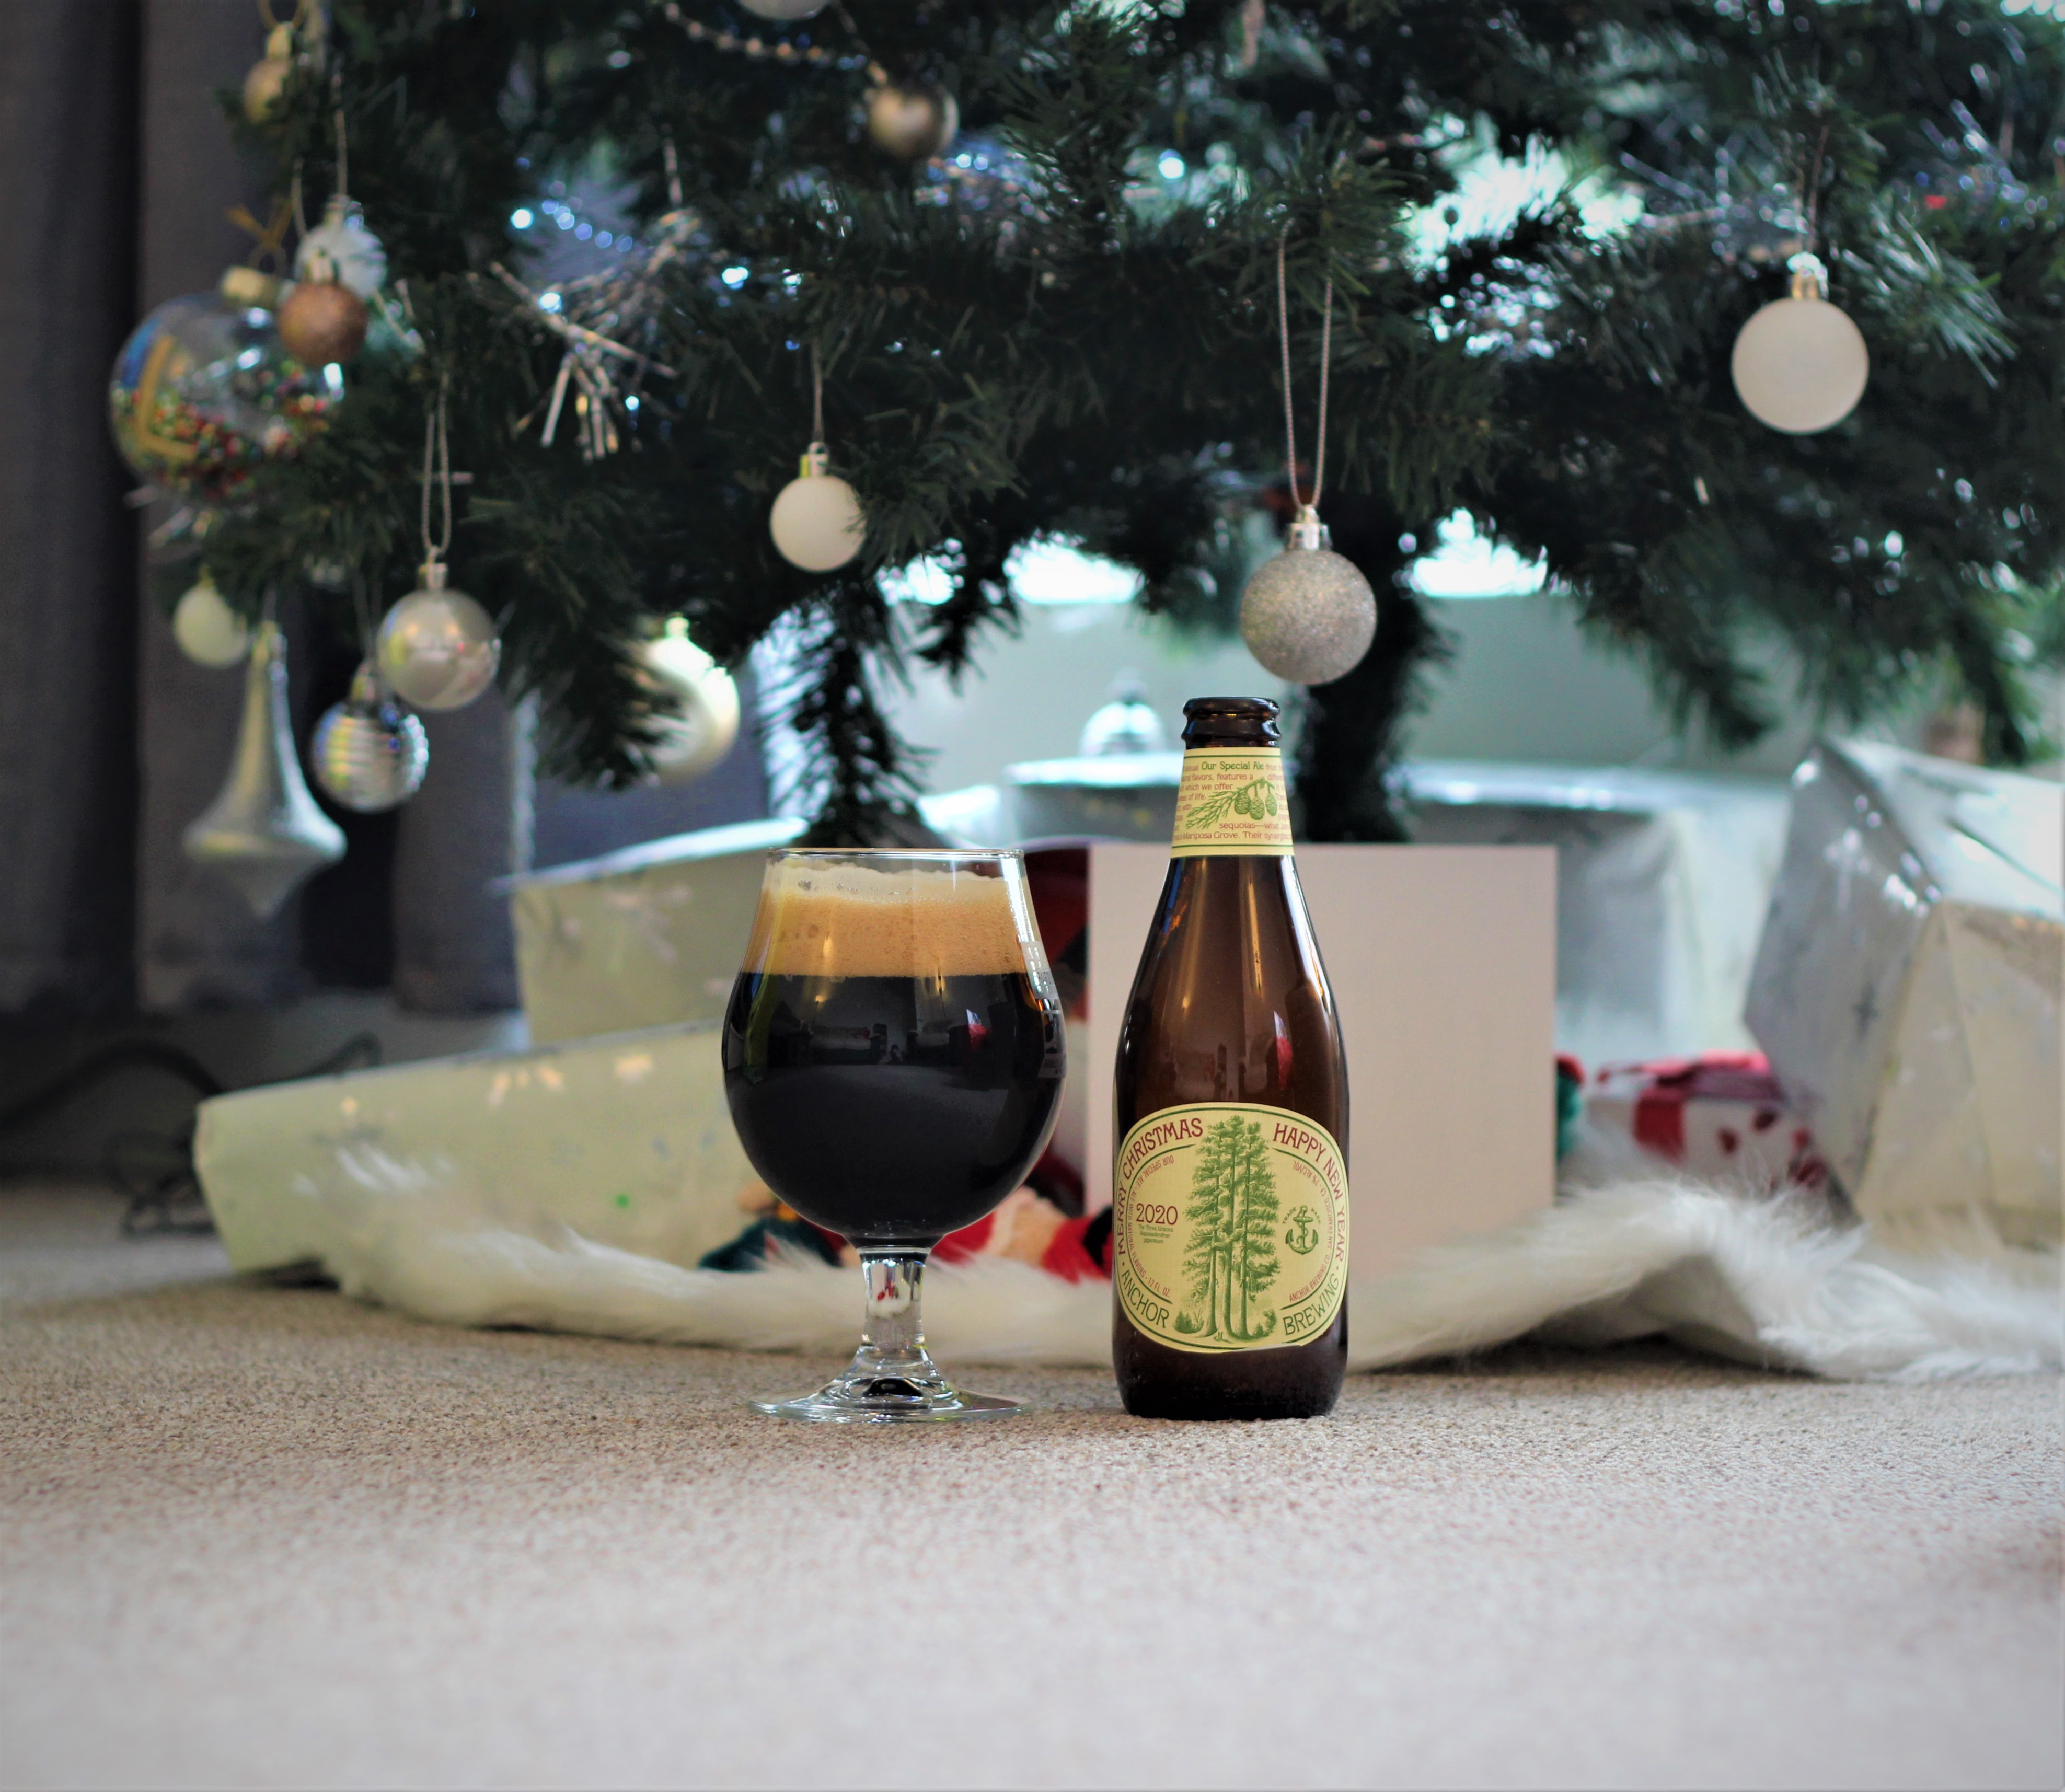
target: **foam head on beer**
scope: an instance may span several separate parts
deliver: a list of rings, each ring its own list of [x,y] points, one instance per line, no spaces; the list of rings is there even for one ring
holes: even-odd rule
[[[769,866],[745,961],[746,970],[780,977],[937,979],[962,976],[1020,974],[1040,968],[1038,936],[1019,886],[984,869],[944,860],[937,868],[907,863],[885,870],[854,862],[786,858]]]

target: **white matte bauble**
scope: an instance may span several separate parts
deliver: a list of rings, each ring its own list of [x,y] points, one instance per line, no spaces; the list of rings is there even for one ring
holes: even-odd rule
[[[864,520],[857,495],[848,482],[827,472],[827,454],[822,443],[813,443],[802,458],[798,475],[777,495],[770,518],[770,533],[778,551],[791,563],[805,571],[825,573],[846,565],[859,552],[864,540]]]
[[[358,813],[378,813],[398,806],[420,788],[428,765],[427,735],[420,718],[397,707],[382,688],[372,661],[360,665],[346,699],[328,709],[318,721],[311,743],[310,759],[317,785],[336,803]]]
[[[473,701],[494,681],[501,650],[491,619],[478,602],[462,591],[447,588],[445,566],[432,562],[422,571],[423,586],[398,601],[382,620],[376,642],[375,657],[380,675],[394,693],[418,708],[432,710],[455,709]]]
[[[886,84],[873,89],[867,99],[867,129],[877,149],[903,161],[928,161],[943,154],[957,134],[959,119],[956,103],[945,91],[924,83],[904,86]]]
[[[221,669],[241,662],[249,651],[253,637],[249,624],[225,603],[208,573],[204,570],[197,581],[181,597],[174,611],[172,626],[178,645],[189,659],[204,666]]]
[[[713,768],[725,757],[738,738],[742,713],[738,689],[730,675],[689,638],[685,626],[677,621],[643,649],[644,670],[651,684],[672,699],[679,713],[656,719],[659,739],[650,751],[656,780],[663,784],[685,783]]]
[[[296,281],[333,280],[362,300],[370,299],[386,279],[386,254],[378,238],[366,227],[362,209],[355,201],[338,195],[329,200],[323,220],[303,237],[295,255],[294,275]]]
[[[795,22],[814,17],[824,8],[828,0],[739,0],[745,10],[763,18],[779,22]]]
[[[1805,434],[1826,430],[1846,418],[1861,399],[1869,377],[1869,350],[1860,330],[1844,311],[1825,300],[1821,264],[1812,256],[1792,257],[1792,295],[1765,305],[1745,323],[1735,343],[1731,365],[1734,383],[1745,408],[1766,426],[1784,433]]]
[[[1243,591],[1240,615],[1242,634],[1251,653],[1265,668],[1289,682],[1307,685],[1329,684],[1353,669],[1364,659],[1373,640],[1377,620],[1376,596],[1366,577],[1352,562],[1328,548],[1325,529],[1307,506],[1292,527],[1284,550],[1254,571]]]

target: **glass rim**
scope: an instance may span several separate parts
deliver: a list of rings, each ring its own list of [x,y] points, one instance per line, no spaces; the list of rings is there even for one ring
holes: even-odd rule
[[[875,858],[921,862],[993,862],[1023,861],[1024,854],[1022,848],[839,848],[782,846],[768,850],[768,860],[823,858],[827,859]]]

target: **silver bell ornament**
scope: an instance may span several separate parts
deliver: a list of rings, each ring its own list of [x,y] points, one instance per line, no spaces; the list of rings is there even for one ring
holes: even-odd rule
[[[678,714],[657,718],[658,740],[650,751],[656,781],[663,784],[686,783],[715,766],[727,756],[738,736],[741,710],[737,686],[730,676],[689,637],[685,623],[677,618],[669,621],[665,632],[645,644],[641,655],[644,675],[650,685],[671,698]]]
[[[421,719],[397,707],[382,687],[375,666],[370,659],[357,669],[347,698],[328,709],[317,723],[311,743],[311,764],[317,784],[335,803],[358,813],[377,813],[395,808],[414,795],[423,781],[430,756],[426,734]]]
[[[868,95],[867,115],[868,134],[877,149],[898,159],[911,162],[929,160],[943,154],[956,136],[959,120],[957,105],[951,95],[930,83],[915,83],[903,85],[885,83],[875,87]]]
[[[246,673],[241,720],[228,780],[214,803],[184,831],[182,847],[190,861],[214,870],[237,889],[261,919],[270,918],[305,878],[342,858],[346,846],[341,831],[317,806],[302,777],[289,724],[285,637],[277,622],[268,617],[256,629]]]
[[[1291,527],[1283,551],[1253,572],[1243,591],[1240,613],[1241,632],[1251,653],[1265,668],[1289,682],[1308,686],[1331,683],[1354,668],[1368,652],[1376,626],[1376,601],[1368,580],[1352,562],[1331,550],[1327,531],[1312,506],[1304,505]]]
[[[378,633],[374,656],[379,674],[394,693],[418,708],[454,710],[475,700],[495,680],[501,647],[492,620],[481,605],[467,594],[447,587],[447,568],[434,559],[422,568],[422,585],[396,603],[383,618]]]
[[[777,495],[770,518],[770,534],[778,551],[791,563],[806,571],[826,572],[844,566],[857,555],[864,543],[864,519],[858,497],[851,485],[828,471],[828,453],[822,442],[814,442],[802,458],[798,476]]]
[[[200,665],[220,669],[240,662],[250,651],[253,635],[248,622],[225,603],[206,569],[182,596],[172,612],[172,626],[176,642],[188,659]]]
[[[1765,304],[1744,326],[1735,343],[1731,365],[1733,381],[1744,405],[1759,421],[1782,433],[1807,435],[1829,429],[1849,416],[1862,396],[1869,377],[1869,353],[1861,331],[1844,311],[1826,300],[1826,268],[1817,256],[1801,252],[1789,260],[1791,296]]]
[[[813,17],[823,10],[829,0],[739,0],[746,10],[765,19],[778,22],[797,22]]]
[[[295,254],[294,276],[297,281],[333,280],[362,300],[369,300],[386,281],[388,265],[384,245],[366,225],[362,207],[353,200],[339,194],[329,200],[322,222],[304,235]]]
[[[118,449],[135,475],[174,494],[206,505],[233,504],[256,466],[292,455],[324,422],[343,394],[341,375],[294,361],[280,340],[275,311],[280,283],[251,268],[228,269],[216,291],[172,298],[152,312],[124,343],[110,375],[110,418]]]

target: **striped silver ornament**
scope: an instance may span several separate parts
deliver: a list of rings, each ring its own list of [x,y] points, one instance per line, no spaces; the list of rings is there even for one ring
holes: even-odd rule
[[[346,699],[328,709],[317,724],[309,754],[316,781],[325,795],[341,805],[358,813],[378,813],[395,808],[414,794],[424,779],[429,757],[425,727],[418,717],[399,708],[382,686],[370,660],[359,667]]]

